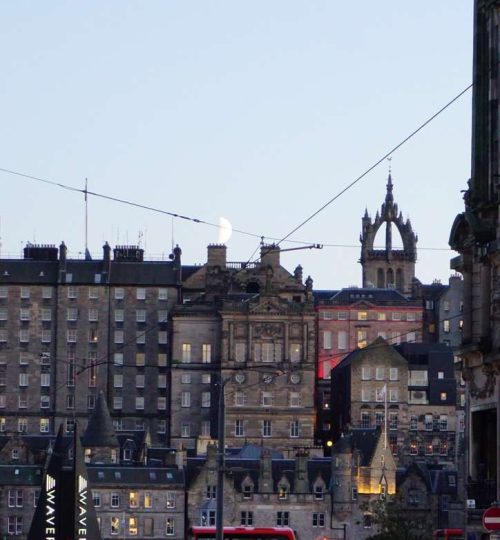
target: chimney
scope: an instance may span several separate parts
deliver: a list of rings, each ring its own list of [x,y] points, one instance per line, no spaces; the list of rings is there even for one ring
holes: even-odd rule
[[[261,266],[270,266],[275,268],[280,266],[280,247],[273,244],[267,245],[261,245]]]
[[[222,269],[226,269],[226,253],[227,249],[224,244],[209,244],[207,250],[207,266],[218,266]]]

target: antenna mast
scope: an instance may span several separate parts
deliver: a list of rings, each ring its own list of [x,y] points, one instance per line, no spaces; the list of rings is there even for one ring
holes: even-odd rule
[[[87,255],[88,251],[88,201],[87,192],[88,194],[87,187],[88,181],[86,177],[85,182],[85,188],[84,192],[85,204],[85,252]]]

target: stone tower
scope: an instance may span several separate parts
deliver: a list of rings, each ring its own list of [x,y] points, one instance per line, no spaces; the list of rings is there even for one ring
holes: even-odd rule
[[[395,288],[407,297],[411,294],[411,284],[415,274],[415,264],[417,255],[416,246],[418,238],[414,233],[409,219],[404,222],[402,214],[394,202],[392,177],[389,173],[385,200],[373,221],[366,210],[362,220],[362,232],[360,236],[361,248],[362,281],[364,287]],[[374,249],[375,238],[379,229],[385,222],[386,227],[385,242],[385,249]],[[404,249],[392,249],[392,228],[393,224],[400,233]]]

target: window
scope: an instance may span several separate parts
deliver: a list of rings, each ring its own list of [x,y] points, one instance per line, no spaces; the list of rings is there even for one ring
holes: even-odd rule
[[[330,331],[324,331],[323,334],[323,348],[326,349],[331,349],[332,347],[332,332]]]
[[[101,496],[100,492],[93,490],[92,493],[93,499],[93,503],[94,507],[98,507],[97,508],[101,506]]]
[[[136,310],[136,322],[138,323],[142,323],[146,322],[146,310],[144,309],[140,309]]]
[[[298,438],[300,435],[300,425],[298,420],[291,420],[289,426],[289,430],[290,438]]]
[[[71,394],[66,396],[66,409],[71,410],[73,410],[75,407],[75,399],[73,394]]]
[[[315,484],[314,487],[314,499],[317,500],[323,500],[324,498],[324,485],[322,484]]]
[[[370,380],[371,378],[371,368],[366,366],[362,366],[362,380]]]
[[[399,400],[399,393],[397,388],[390,388],[389,391],[389,401],[392,402],[398,402]]]
[[[262,343],[254,343],[254,358],[256,362],[271,362],[275,361],[278,362],[282,360],[282,354],[281,343],[271,343],[266,342]]]
[[[165,434],[166,432],[166,420],[162,419],[157,421],[157,433],[160,434]]]
[[[29,321],[30,319],[30,312],[29,308],[21,308],[20,311],[20,320],[23,321]]]
[[[143,374],[137,374],[135,378],[136,378],[136,388],[144,388],[145,380],[145,375]]]
[[[77,288],[73,286],[69,286],[68,288],[67,295],[68,299],[73,299],[77,298]]]
[[[368,402],[370,401],[371,393],[370,389],[366,388],[362,388],[361,391],[361,401],[364,402]]]
[[[384,368],[382,367],[376,367],[376,380],[384,380]]]
[[[118,508],[120,505],[120,494],[116,492],[112,492],[111,494],[110,503],[111,508]]]
[[[288,499],[289,491],[289,486],[286,484],[281,484],[279,485],[278,486],[278,499],[281,500],[286,500]]]
[[[182,362],[185,363],[190,363],[191,361],[191,344],[189,343],[183,343],[182,346]]]
[[[1,321],[5,321],[8,320],[7,313],[7,308],[5,307],[0,307],[0,319]]]
[[[75,420],[73,419],[66,419],[65,425],[65,429],[66,433],[73,433],[75,428]]]
[[[21,299],[29,299],[30,297],[30,288],[28,287],[21,287],[20,291],[20,295]]]
[[[411,415],[410,418],[410,424],[409,429],[412,430],[417,430],[418,428],[418,416],[414,415]]]
[[[416,314],[413,312],[408,312],[406,315],[406,320],[410,322],[414,322],[416,319]]]
[[[117,344],[123,344],[124,340],[124,334],[123,330],[115,330],[114,333],[114,343]]]
[[[375,401],[378,402],[384,402],[386,397],[386,387],[384,384],[384,386],[380,388],[376,388],[375,393]]]
[[[325,514],[323,513],[319,513],[315,512],[312,516],[312,526],[315,527],[324,527],[325,525]]]
[[[7,335],[8,337],[7,330],[5,329],[0,329],[0,342],[5,343],[7,342]]]
[[[113,384],[114,388],[122,388],[123,386],[123,374],[119,374],[115,373],[113,377]]]
[[[146,340],[146,333],[143,331],[138,331],[140,332],[136,332],[136,343],[139,344],[145,344]]]
[[[40,396],[40,407],[41,409],[45,409],[50,408],[50,396],[45,395],[41,395],[43,396]]]
[[[99,296],[99,292],[97,287],[89,287],[88,295],[89,299],[97,299]]]
[[[0,298],[7,298],[8,296],[8,287],[6,286],[0,286]]]
[[[271,407],[273,404],[273,393],[269,391],[265,391],[261,392],[261,406],[264,407]]]
[[[125,291],[124,288],[115,288],[114,294],[115,300],[121,300],[123,299],[125,295]]]
[[[359,311],[357,314],[357,320],[360,321],[364,321],[368,320],[368,312],[364,311]]]
[[[241,419],[236,419],[235,422],[235,436],[237,437],[241,437],[245,436],[244,421]]]
[[[167,536],[171,536],[175,534],[175,523],[174,518],[167,518],[166,521],[166,530],[165,532]]]
[[[183,423],[181,426],[181,437],[185,438],[190,437],[190,424],[187,423]]]
[[[181,407],[190,407],[191,405],[191,393],[187,391],[183,391],[181,394]]]
[[[381,321],[385,321],[386,319],[386,313],[384,312],[378,312],[377,317],[378,320]]]
[[[216,499],[216,491],[217,493],[216,485],[207,485],[206,487],[205,494],[205,498],[208,499]]]
[[[357,343],[357,347],[359,348],[363,348],[367,346],[367,331],[365,330],[357,330],[356,335]]]
[[[246,397],[244,392],[240,391],[236,391],[234,394],[234,402],[235,406],[244,406],[246,401]]]
[[[271,437],[272,435],[272,424],[271,420],[263,420],[262,423],[262,436],[265,437]]]
[[[356,501],[358,498],[358,490],[357,486],[352,486],[351,491],[351,497],[352,501]]]
[[[18,508],[22,508],[23,506],[23,493],[22,489],[9,489],[8,492],[8,506],[11,508],[17,507]]]
[[[202,362],[205,363],[210,363],[211,361],[211,344],[207,344],[206,343],[202,344]]]
[[[23,520],[22,516],[8,516],[8,533],[12,535],[21,535],[23,532]]]
[[[201,407],[204,408],[209,408],[211,405],[211,393],[209,392],[202,392],[201,397]]]
[[[202,384],[210,384],[211,382],[211,374],[209,373],[203,373],[201,379]]]
[[[376,412],[375,415],[375,425],[378,427],[380,427],[384,425],[384,413],[382,412]]]
[[[120,518],[118,517],[114,516],[112,517],[111,518],[111,535],[118,535],[120,532]]]
[[[290,408],[291,407],[300,407],[301,405],[301,396],[300,392],[290,392],[289,399]]]
[[[97,354],[94,350],[88,353],[89,368],[88,373],[88,387],[96,387],[97,381]]]
[[[398,428],[398,413],[389,413],[389,429],[393,430],[397,430]]]
[[[181,383],[184,384],[190,384],[191,382],[191,374],[187,373],[183,373],[182,375],[181,373]]]
[[[42,287],[42,298],[45,299],[51,299],[52,297],[52,288],[50,287]]]
[[[162,353],[158,354],[158,366],[161,367],[166,367],[167,363],[167,357],[165,353]]]
[[[431,414],[426,414],[425,417],[425,430],[428,431],[432,431],[433,429],[433,415]]]
[[[6,408],[6,395],[4,394],[0,394],[0,408]]]
[[[407,332],[406,336],[406,340],[408,343],[412,343],[416,342],[416,332]]]
[[[277,520],[276,522],[277,526],[288,526],[289,524],[289,512],[285,511],[278,511],[277,514]]]
[[[159,288],[158,291],[158,300],[168,300],[168,289],[166,288]]]
[[[41,334],[41,342],[44,343],[50,343],[51,341],[51,330],[49,329],[42,329]]]
[[[5,432],[6,422],[6,421],[5,417],[0,417],[0,432]]]
[[[123,366],[123,353],[119,352],[115,352],[113,356],[114,359],[113,360],[114,366]]]
[[[348,318],[348,313],[345,311],[339,311],[337,314],[337,319],[340,320],[347,320]]]
[[[138,492],[134,491],[130,491],[132,492],[129,492],[129,507],[132,508],[137,508],[139,505],[139,497]]]
[[[204,526],[215,526],[216,518],[216,511],[214,510],[203,510],[201,513],[201,525]]]
[[[88,334],[88,339],[89,343],[97,343],[98,339],[98,332],[97,328],[92,328],[94,329],[89,329]]]
[[[442,401],[446,401],[447,399],[447,392],[440,392],[440,400]]]
[[[67,330],[67,342],[70,343],[75,343],[77,340],[77,333],[76,329],[71,329]]]
[[[91,322],[97,322],[98,320],[98,309],[92,308],[90,308],[88,314],[88,320]]]
[[[162,396],[159,396],[157,399],[157,410],[166,410],[166,397]]]
[[[124,310],[122,309],[115,309],[114,316],[115,323],[116,322],[123,322],[124,320]]]
[[[242,511],[241,514],[240,524],[243,526],[252,526],[253,524],[253,511]]]
[[[27,431],[28,424],[27,422],[27,418],[18,418],[18,432],[22,433],[26,433]]]
[[[141,367],[145,365],[145,354],[143,353],[136,353],[136,357],[135,358],[136,362],[136,366]]]
[[[40,418],[40,433],[48,433],[50,430],[50,420],[47,418]]]
[[[450,331],[450,320],[446,319],[444,320],[443,321],[443,330],[445,333],[449,333]]]
[[[210,426],[210,422],[209,420],[205,420],[201,422],[201,430],[200,434],[203,436],[208,437],[210,437],[211,433],[209,432],[211,431]]]
[[[40,386],[43,387],[50,387],[50,373],[41,373],[40,376]]]
[[[20,329],[19,332],[19,341],[22,343],[28,343],[29,341],[30,336],[29,333],[29,329]]]
[[[134,536],[138,534],[138,518],[134,517],[129,517],[128,520],[128,530],[130,535]]]
[[[390,368],[389,379],[392,381],[397,381],[398,379],[398,368],[392,368],[392,367]]]
[[[144,288],[137,288],[136,291],[136,299],[139,300],[145,300],[146,298],[146,289]]]
[[[235,361],[238,362],[244,362],[246,359],[246,344],[242,342],[236,342],[235,345]]]
[[[158,322],[160,323],[164,323],[168,321],[168,311],[166,310],[159,310],[158,313]]]
[[[448,419],[446,414],[441,414],[439,418],[439,429],[442,431],[447,431],[448,429]]]
[[[366,411],[362,411],[361,414],[361,427],[364,428],[369,428],[370,426],[370,413]]]
[[[158,388],[166,388],[167,384],[167,379],[165,374],[159,374],[157,379],[158,383],[157,382]]]
[[[136,410],[144,410],[144,397],[140,396],[139,396],[135,398],[135,406]]]
[[[341,350],[346,350],[347,348],[347,332],[345,331],[339,331],[338,334],[338,349]]]
[[[166,492],[166,507],[167,509],[171,509],[175,508],[176,504],[176,496],[175,492]]]
[[[18,395],[18,408],[20,409],[24,409],[28,407],[28,399],[27,395],[23,393],[23,394]]]
[[[87,397],[87,407],[90,411],[91,410],[95,408],[96,399],[96,395],[94,394],[88,394]]]
[[[290,361],[293,363],[298,363],[301,361],[302,355],[302,347],[300,343],[291,343],[290,346]]]

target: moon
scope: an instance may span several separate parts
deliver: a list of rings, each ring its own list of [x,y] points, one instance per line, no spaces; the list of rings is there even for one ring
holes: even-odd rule
[[[219,225],[218,244],[226,244],[232,236],[232,226],[230,221],[223,217],[219,217]]]

